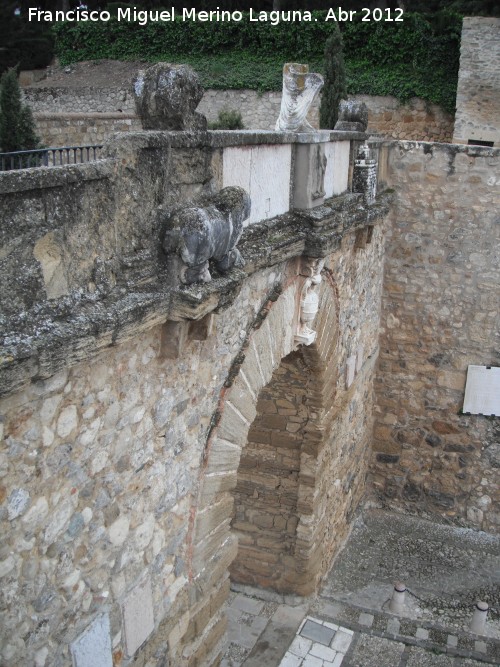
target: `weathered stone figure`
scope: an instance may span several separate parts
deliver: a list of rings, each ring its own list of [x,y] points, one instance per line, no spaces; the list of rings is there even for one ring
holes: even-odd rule
[[[174,212],[168,220],[163,242],[164,251],[177,261],[177,276],[184,285],[200,281],[208,282],[212,279],[209,270],[209,259],[213,259],[218,270],[225,273],[234,266],[242,266],[244,262],[236,246],[243,229],[243,223],[250,213],[250,197],[242,187],[231,186],[223,189],[204,207],[198,206],[183,207]]]
[[[140,72],[134,82],[134,92],[137,112],[141,119],[143,128],[149,130],[158,130],[179,131],[188,130],[203,131],[207,129],[207,122],[205,117],[195,111],[203,95],[203,90],[196,72],[190,67],[186,65],[173,65],[166,63],[158,63]]]
[[[321,75],[314,73],[309,73],[308,65],[296,63],[285,63],[283,70],[283,87],[280,114],[276,124],[276,131],[307,132],[316,131],[306,119],[308,111],[316,94],[322,88],[324,81]]]
[[[339,107],[339,117],[334,129],[336,130],[353,131],[365,132],[368,124],[368,109],[365,103],[353,100],[341,100]]]
[[[317,286],[321,284],[322,278],[321,273],[325,263],[325,259],[303,257],[300,275],[306,276],[301,293],[299,319],[297,330],[294,340],[296,345],[310,345],[316,340],[317,332],[310,328],[319,310],[319,298]]]

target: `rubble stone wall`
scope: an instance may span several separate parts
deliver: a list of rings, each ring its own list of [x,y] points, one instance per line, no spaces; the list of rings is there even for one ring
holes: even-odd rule
[[[86,114],[76,113],[67,114],[61,113],[35,113],[36,131],[45,147],[92,145],[103,144],[113,133],[136,131],[142,129],[139,118],[135,115],[114,113],[90,113]]]
[[[257,407],[257,396],[293,348],[303,281],[299,268],[307,237],[319,233],[303,217],[290,213],[249,226],[240,242],[247,266],[205,285],[170,289],[160,246],[162,213],[222,187],[224,142],[234,145],[283,143],[283,136],[238,134],[193,136],[180,133],[142,132],[118,136],[107,146],[105,159],[91,164],[4,173],[0,180],[0,208],[3,216],[1,269],[13,281],[2,285],[2,338],[0,421],[0,610],[2,614],[1,662],[13,666],[63,667],[86,664],[120,665],[168,663],[180,667],[219,664],[225,626],[223,607],[229,588],[229,568],[236,555],[237,536],[230,526],[238,465]],[[321,229],[321,247],[331,243],[323,275],[317,346],[308,362],[320,379],[322,405],[316,410],[325,433],[300,452],[296,545],[304,582],[312,572],[314,585],[346,535],[350,517],[363,494],[371,428],[373,362],[376,357],[383,258],[382,207],[370,213],[358,194],[343,194],[331,210],[332,226]],[[358,248],[355,239],[368,220],[375,226],[370,243]],[[358,374],[346,383],[347,365],[355,353],[359,358]]]
[[[441,516],[492,532],[499,531],[500,489],[498,471],[500,465],[499,418],[462,414],[465,384],[468,364],[500,366],[498,339],[500,328],[499,292],[500,276],[498,257],[499,237],[498,217],[500,174],[500,151],[496,149],[406,142],[386,145],[387,164],[381,166],[380,177],[395,190],[396,202],[390,216],[391,223],[386,254],[380,357],[376,383],[377,400],[372,477],[379,498],[387,505]]]
[[[461,40],[460,65],[457,92],[455,123],[453,137],[453,143],[464,143],[480,141],[490,142],[496,147],[500,146],[500,77],[498,65],[500,58],[500,18],[487,17],[464,17]]]
[[[128,89],[62,88],[34,88],[27,87],[23,89],[25,98],[34,112],[38,131],[45,145],[57,145],[101,142],[114,132],[125,131],[130,127],[140,130],[140,123],[136,116],[132,91]],[[451,141],[453,134],[453,116],[438,107],[418,98],[414,98],[403,104],[393,97],[359,95],[352,98],[367,104],[369,112],[368,130],[387,138],[444,142]],[[217,121],[219,112],[223,110],[233,110],[241,113],[245,128],[273,130],[280,111],[281,92],[270,92],[260,93],[250,90],[224,90],[206,89],[198,110],[210,121]],[[308,116],[309,122],[315,127],[319,127],[319,96],[313,103]]]

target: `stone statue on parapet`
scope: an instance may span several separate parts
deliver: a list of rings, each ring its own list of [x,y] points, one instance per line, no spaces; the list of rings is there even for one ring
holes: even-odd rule
[[[308,65],[296,63],[285,63],[283,70],[283,88],[280,113],[276,125],[276,131],[304,132],[312,132],[316,131],[306,119],[307,114],[315,96],[324,84],[323,77],[315,73],[309,73]]]
[[[225,273],[235,266],[240,268],[245,262],[236,246],[242,234],[244,222],[250,214],[251,203],[249,195],[242,187],[231,186],[223,189],[203,205],[184,206],[174,211],[167,221],[162,247],[169,257],[174,273],[174,278],[184,284],[210,281],[209,260],[213,260],[218,271]]]
[[[145,130],[190,131],[205,131],[207,127],[206,117],[194,111],[203,97],[203,90],[197,74],[192,68],[186,65],[174,65],[166,63],[157,63],[144,70],[139,71],[133,85],[137,112]]]
[[[365,103],[353,100],[341,100],[339,107],[339,114],[338,119],[335,125],[335,130],[348,131],[366,132],[368,121],[368,109]]]

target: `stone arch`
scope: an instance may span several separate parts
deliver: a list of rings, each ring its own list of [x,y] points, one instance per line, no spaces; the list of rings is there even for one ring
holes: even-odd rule
[[[218,419],[209,436],[201,478],[197,506],[192,514],[190,563],[196,598],[201,600],[228,577],[228,568],[237,556],[237,536],[230,528],[233,512],[233,497],[242,451],[247,442],[249,430],[257,415],[257,402],[261,390],[271,382],[274,373],[284,359],[295,351],[294,339],[299,319],[301,293],[306,277],[296,276],[277,298],[269,300],[262,309],[256,324],[230,373],[221,395]],[[301,448],[297,502],[298,520],[294,548],[296,563],[295,584],[290,583],[280,588],[306,595],[314,591],[331,558],[325,540],[325,524],[328,520],[324,495],[325,480],[321,478],[321,453],[325,443],[324,435],[330,418],[337,384],[338,296],[330,272],[324,269],[320,292],[320,309],[313,325],[318,335],[311,346],[302,346],[298,356],[316,377],[317,420],[309,426],[307,447]]]

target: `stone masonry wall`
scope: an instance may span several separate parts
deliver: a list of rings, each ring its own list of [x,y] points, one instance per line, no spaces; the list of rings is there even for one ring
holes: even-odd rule
[[[466,17],[463,21],[461,43],[460,64],[457,93],[455,126],[453,136],[453,143],[465,143],[479,141],[493,142],[493,146],[500,147],[500,74],[498,64],[500,60],[500,18]]]
[[[496,532],[500,529],[500,488],[498,470],[500,466],[499,418],[461,414],[468,364],[499,366],[500,299],[499,242],[498,208],[500,203],[500,151],[496,149],[404,142],[386,145],[387,163],[379,174],[396,192],[396,204],[390,216],[392,223],[387,245],[379,365],[376,383],[377,400],[372,479],[379,499],[388,506],[437,515],[487,531]]]
[[[345,193],[321,207],[326,220],[309,223],[306,211],[285,214],[247,227],[239,244],[247,265],[207,284],[180,288],[169,273],[160,246],[162,214],[194,198],[220,189],[223,181],[223,155],[228,146],[279,145],[285,137],[270,134],[137,132],[119,135],[107,144],[106,158],[90,164],[3,173],[0,177],[2,301],[2,337],[0,421],[0,593],[1,663],[14,667],[35,664],[39,667],[155,665],[164,662],[180,667],[218,665],[223,644],[230,564],[236,555],[236,536],[230,527],[238,465],[250,425],[256,414],[257,396],[294,345],[304,277],[300,274],[301,256],[324,250],[326,257],[315,346],[303,354],[319,378],[323,405],[318,413],[324,434],[301,451],[295,545],[299,592],[312,591],[348,532],[349,521],[363,493],[371,428],[373,365],[377,352],[384,239],[381,217],[388,211],[383,198],[372,208],[364,205],[362,195]],[[356,239],[368,225],[373,233],[362,248]],[[353,133],[342,140],[358,142],[364,137]]]
[[[70,664],[69,647],[99,614],[109,615],[115,665],[123,663],[157,628],[154,645],[146,650],[147,656],[169,652],[173,664],[182,665],[178,646],[189,625],[189,609],[187,555],[190,510],[197,487],[206,434],[228,369],[241,344],[240,333],[253,320],[264,295],[280,274],[265,272],[249,282],[235,305],[218,318],[215,333],[206,342],[192,341],[179,361],[164,359],[161,346],[162,332],[159,326],[129,342],[105,351],[96,359],[32,385],[0,402],[2,439],[0,492],[2,503],[0,518],[3,538],[0,554],[2,633],[2,662],[11,666],[33,664],[37,655],[40,664],[55,667]],[[139,596],[141,621],[122,624],[122,614],[134,614]],[[217,581],[215,592],[223,589],[228,575]],[[207,662],[212,649],[208,643],[204,652]]]
[[[307,439],[305,428],[309,419],[308,398],[314,398],[314,378],[302,360],[300,352],[292,352],[280,365],[274,373],[270,383],[261,391],[256,408],[258,413],[249,431],[247,443],[243,451],[238,472],[238,481],[234,492],[235,502],[235,515],[231,525],[238,535],[238,554],[231,568],[231,576],[234,581],[286,591],[287,566],[285,560],[294,554],[297,528],[299,518],[297,511],[301,449]]]
[[[132,93],[130,89],[64,88],[35,88],[25,87],[24,97],[34,112],[38,131],[45,145],[57,145],[101,142],[114,132],[140,129],[140,122],[135,116],[135,108]],[[387,138],[444,142],[450,141],[453,134],[453,116],[417,97],[402,105],[395,97],[381,97],[360,95],[353,98],[367,104],[369,111],[369,131]],[[241,113],[245,128],[273,130],[280,111],[281,92],[268,92],[261,94],[251,90],[223,90],[207,89],[197,111],[204,113],[209,121],[216,121],[221,110],[235,110]],[[313,103],[308,119],[314,127],[319,127],[319,97]]]
[[[35,113],[36,130],[44,145],[48,147],[89,145],[102,144],[113,134],[117,132],[123,132],[136,131],[142,129],[140,121],[135,115],[114,113],[63,114]]]

